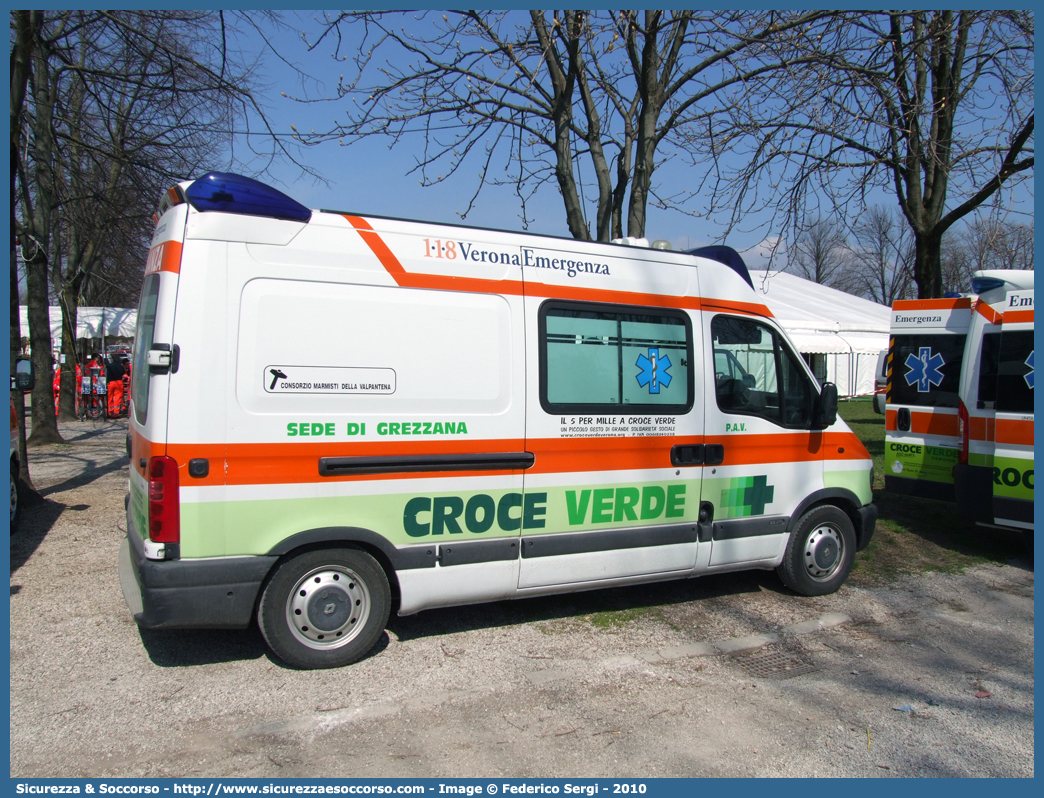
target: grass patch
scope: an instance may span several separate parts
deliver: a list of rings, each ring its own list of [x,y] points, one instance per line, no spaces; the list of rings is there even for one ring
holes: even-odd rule
[[[659,608],[651,607],[638,607],[618,610],[611,610],[594,613],[585,617],[595,628],[606,630],[618,628],[642,619],[652,620],[652,616],[661,614]]]
[[[872,401],[853,400],[839,403],[839,413],[863,442],[873,459],[875,470],[874,500],[879,512],[877,528],[871,544],[857,555],[851,578],[852,583],[867,585],[890,581],[902,575],[932,571],[955,573],[975,565],[990,562],[1004,563],[1026,553],[1029,537],[1019,532],[980,527],[958,515],[954,504],[893,494],[884,490],[885,417],[874,413]]]

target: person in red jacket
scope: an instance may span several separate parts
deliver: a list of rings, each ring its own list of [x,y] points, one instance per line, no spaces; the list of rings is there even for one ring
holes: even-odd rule
[[[107,393],[108,397],[108,414],[112,417],[119,416],[122,405],[125,369],[119,356],[111,356],[106,367]]]

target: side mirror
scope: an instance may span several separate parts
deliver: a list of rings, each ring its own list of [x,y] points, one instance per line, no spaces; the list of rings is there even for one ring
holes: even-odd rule
[[[35,383],[35,373],[32,361],[24,358],[20,358],[16,360],[14,381],[15,389],[23,392],[27,392],[33,390]]]
[[[828,382],[823,384],[821,391],[817,401],[813,421],[813,429],[826,429],[835,423],[837,418],[838,392],[835,384]]]

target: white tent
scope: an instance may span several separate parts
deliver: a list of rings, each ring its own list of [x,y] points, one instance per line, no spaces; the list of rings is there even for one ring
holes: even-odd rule
[[[137,315],[137,309],[109,307],[79,307],[77,313],[77,324],[76,339],[89,338],[97,339],[115,337],[134,338]],[[60,306],[49,307],[52,344],[56,350],[61,347],[62,318]],[[23,305],[20,309],[20,330],[23,337],[27,338],[29,334],[27,307]]]
[[[840,396],[868,395],[874,392],[877,359],[880,351],[888,347],[891,308],[784,272],[751,272],[755,291],[772,312],[800,353],[809,357],[817,378],[836,383]]]

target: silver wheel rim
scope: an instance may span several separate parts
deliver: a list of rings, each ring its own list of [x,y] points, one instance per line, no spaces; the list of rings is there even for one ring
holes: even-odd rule
[[[824,582],[830,580],[840,569],[845,556],[845,546],[843,537],[839,529],[831,524],[822,524],[814,529],[807,537],[805,542],[803,559],[807,575],[815,582]]]
[[[297,641],[311,649],[328,650],[342,647],[356,638],[365,626],[372,607],[370,593],[366,584],[355,572],[345,566],[327,565],[311,571],[298,581],[287,600],[286,611],[287,624]]]

